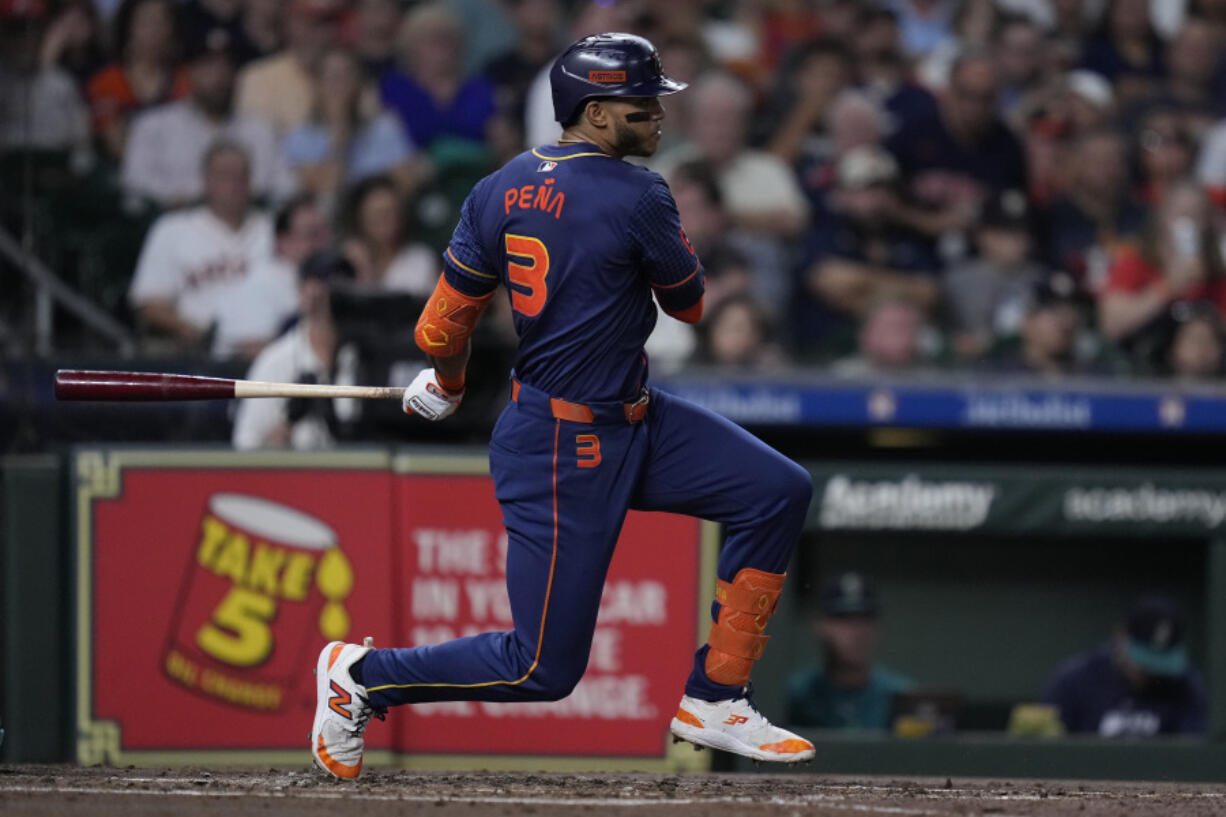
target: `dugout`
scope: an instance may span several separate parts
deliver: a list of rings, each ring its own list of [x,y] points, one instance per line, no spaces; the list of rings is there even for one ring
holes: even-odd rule
[[[799,729],[818,745],[818,764],[827,772],[952,775],[1014,775],[1164,779],[1223,779],[1226,769],[1217,744],[1226,728],[1226,471],[1169,467],[1129,468],[1059,464],[994,465],[935,461],[808,461],[816,489],[804,539],[790,570],[796,581],[771,626],[773,642],[755,673],[759,704],[768,717],[786,720],[786,679],[799,668],[816,660],[817,642],[810,628],[811,604],[822,576],[854,568],[875,578],[882,598],[879,660],[914,679],[923,690],[955,692],[963,698],[953,734],[910,739],[881,734]],[[1210,687],[1211,724],[1208,739],[1178,738],[1110,741],[1084,737],[1020,738],[1005,732],[1012,706],[1038,700],[1048,674],[1065,658],[1102,642],[1139,591],[1164,590],[1184,601],[1189,649]]]

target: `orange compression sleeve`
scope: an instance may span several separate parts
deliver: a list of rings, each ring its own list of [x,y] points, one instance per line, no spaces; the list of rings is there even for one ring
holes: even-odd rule
[[[480,297],[470,296],[458,291],[447,282],[444,276],[440,275],[437,285],[421,314],[415,327],[415,340],[419,348],[428,355],[438,358],[454,357],[462,352],[478,321],[493,296],[493,292]]]

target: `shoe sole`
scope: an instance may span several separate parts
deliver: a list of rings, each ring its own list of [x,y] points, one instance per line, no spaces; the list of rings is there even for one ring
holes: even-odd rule
[[[316,766],[335,779],[342,779],[329,769],[318,754],[318,740],[321,733],[323,722],[327,715],[328,708],[327,703],[330,698],[329,669],[328,660],[334,648],[343,642],[335,641],[330,643],[320,652],[315,671],[317,694],[317,706],[310,736],[312,758]]]
[[[758,747],[747,744],[724,732],[696,727],[675,718],[670,723],[670,730],[673,735],[698,746],[725,751],[755,760],[788,764],[805,762],[815,758],[815,749],[797,753],[785,754],[767,752]]]

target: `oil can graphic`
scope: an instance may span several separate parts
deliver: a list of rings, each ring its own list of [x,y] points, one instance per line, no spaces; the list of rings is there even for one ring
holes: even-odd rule
[[[324,522],[296,508],[256,496],[237,493],[218,493],[209,497],[187,565],[162,660],[162,669],[171,679],[190,690],[235,706],[255,711],[276,712],[296,697],[313,693],[304,667],[311,666],[322,641],[345,638],[351,626],[344,602],[354,587],[354,573],[333,529]]]

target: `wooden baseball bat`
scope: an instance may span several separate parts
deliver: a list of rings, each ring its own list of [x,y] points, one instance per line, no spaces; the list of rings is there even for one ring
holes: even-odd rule
[[[55,373],[54,394],[58,400],[121,401],[169,401],[269,397],[401,399],[404,388],[270,382],[164,373],[90,370],[60,370]]]

